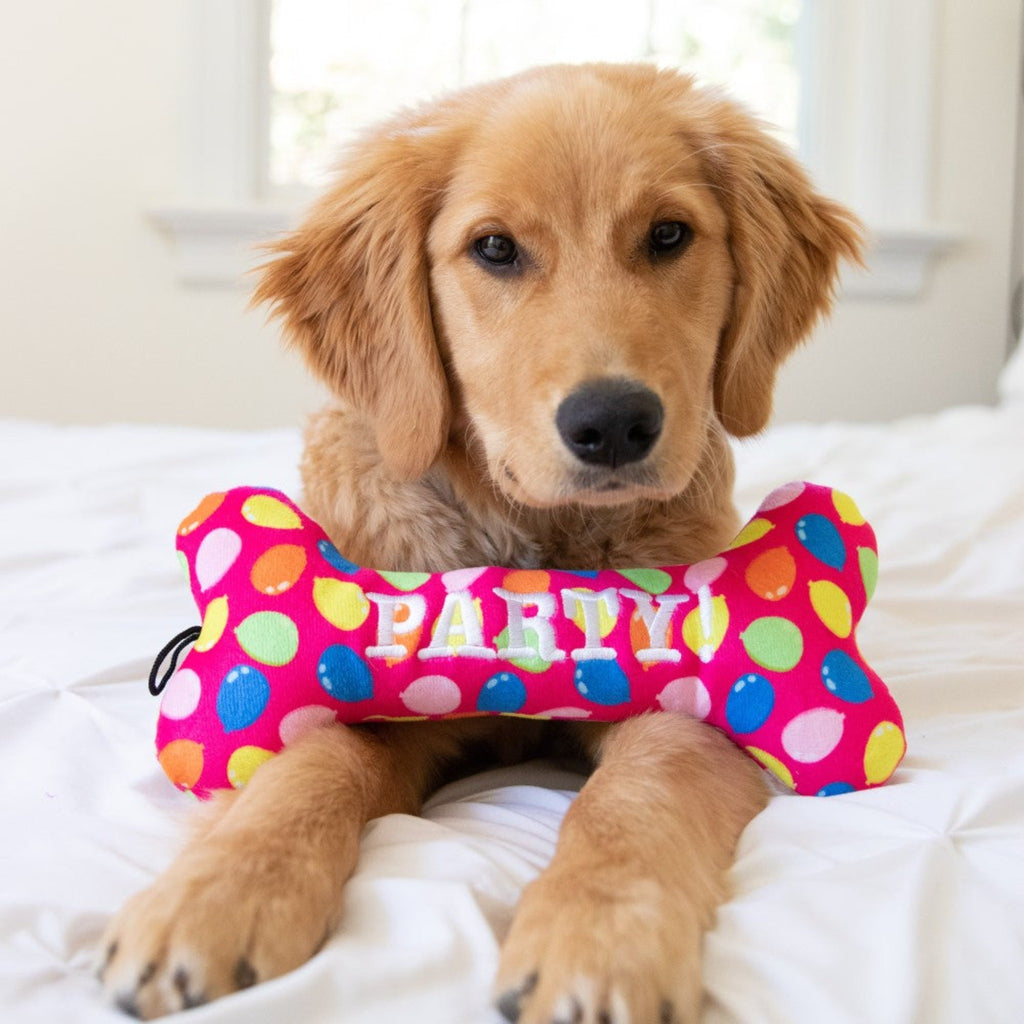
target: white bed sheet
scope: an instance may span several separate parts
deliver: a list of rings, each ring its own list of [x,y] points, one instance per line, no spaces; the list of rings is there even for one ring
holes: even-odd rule
[[[877,530],[882,560],[879,588],[861,629],[862,648],[902,704],[908,729],[909,755],[889,785],[870,792],[818,800],[779,792],[745,833],[732,879],[735,892],[706,941],[706,1021],[796,1024],[1021,1022],[1024,1015],[1024,385],[1017,382],[997,409],[965,408],[885,426],[788,426],[740,448],[739,496],[745,513],[773,486],[796,477],[832,484],[852,493]],[[153,427],[65,428],[7,421],[0,432],[0,1021],[107,1022],[125,1019],[104,1005],[91,969],[96,944],[107,919],[130,893],[150,882],[172,857],[188,802],[168,785],[151,753],[156,706],[144,683],[155,650],[196,616],[171,550],[175,524],[202,493],[236,484],[265,484],[298,493],[296,432],[233,433]],[[285,977],[187,1014],[192,1024],[290,1020],[360,1024],[495,1024],[486,996],[517,894],[550,858],[560,820],[582,778],[542,762],[465,779],[432,799],[422,819],[395,815],[369,825],[340,931],[308,965]]]

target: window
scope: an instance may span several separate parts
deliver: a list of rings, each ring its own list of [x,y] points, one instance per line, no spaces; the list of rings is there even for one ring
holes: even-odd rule
[[[626,0],[597,4],[587,0],[519,0],[513,5],[490,0],[404,0],[401,5],[335,0],[189,0],[186,6],[191,62],[188,72],[186,167],[182,202],[152,211],[153,219],[176,240],[180,280],[193,283],[239,283],[244,269],[254,263],[253,244],[290,225],[331,162],[333,147],[360,124],[400,104],[422,99],[425,80],[428,94],[531,63],[554,60],[645,58],[684,66],[710,82],[724,83],[798,146],[822,189],[851,204],[873,229],[872,273],[849,278],[845,293],[881,297],[918,295],[932,256],[949,246],[953,236],[929,224],[935,0]],[[380,62],[366,57],[387,50]]]
[[[785,141],[797,145],[799,73],[797,46],[801,0],[662,0],[594,4],[592,0],[519,0],[514,5],[487,0],[406,0],[397,19],[395,6],[331,0],[272,0],[269,28],[269,99],[264,130],[269,140],[264,188],[269,196],[324,184],[336,149],[358,130],[397,109],[462,86],[506,75],[538,63],[641,60],[685,68],[708,83],[729,82],[732,93],[776,128]]]

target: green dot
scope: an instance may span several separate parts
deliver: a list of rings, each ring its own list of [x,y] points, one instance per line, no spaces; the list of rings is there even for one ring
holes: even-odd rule
[[[430,578],[430,574],[413,572],[379,571],[379,575],[396,589],[405,592],[414,591],[426,583]]]
[[[667,590],[672,581],[672,577],[666,572],[660,569],[641,569],[632,569],[620,570],[620,574],[642,589],[652,594],[660,594]]]
[[[254,613],[243,620],[235,630],[235,634],[242,649],[253,659],[267,665],[278,666],[286,664],[292,660],[297,652],[299,640],[298,629],[290,618],[282,613],[269,611]]]
[[[867,601],[871,600],[875,591],[878,575],[878,557],[876,552],[870,548],[862,547],[858,549],[858,558]]]
[[[797,626],[788,619],[775,616],[761,617],[751,623],[740,635],[748,656],[759,665],[767,669],[777,671],[788,671],[796,666],[802,656],[803,650],[802,634]]]

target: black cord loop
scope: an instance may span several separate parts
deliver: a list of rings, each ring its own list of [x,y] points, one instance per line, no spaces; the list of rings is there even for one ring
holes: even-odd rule
[[[171,639],[161,650],[157,656],[150,671],[148,684],[150,693],[154,696],[160,696],[170,678],[174,674],[179,659],[184,650],[194,644],[201,632],[201,626],[193,626],[184,630]],[[158,679],[162,664],[170,657],[170,665]]]

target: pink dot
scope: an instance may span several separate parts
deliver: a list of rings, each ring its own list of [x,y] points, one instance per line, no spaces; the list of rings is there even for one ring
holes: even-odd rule
[[[447,572],[442,575],[442,582],[448,592],[457,592],[469,589],[473,582],[485,572],[485,568],[466,568]]]
[[[803,482],[796,481],[782,485],[771,492],[760,505],[758,512],[770,511],[790,503],[806,490]]]
[[[829,755],[838,745],[843,733],[844,725],[844,715],[832,709],[824,708],[815,708],[798,714],[782,730],[781,739],[784,750],[793,760],[803,763],[815,763]]]
[[[201,694],[201,682],[196,672],[187,668],[180,668],[172,676],[165,687],[159,711],[164,717],[175,720],[179,720],[189,717],[197,708]]]
[[[279,734],[282,744],[287,745],[291,744],[314,729],[330,724],[336,720],[335,710],[319,705],[309,705],[293,710],[284,716],[279,725]]]
[[[709,585],[720,577],[727,567],[727,562],[725,558],[718,556],[691,565],[686,571],[684,577],[684,583],[686,587],[693,591],[699,590],[701,587]]]
[[[195,565],[196,576],[201,590],[206,590],[222,578],[237,558],[241,550],[242,542],[238,534],[228,528],[217,528],[209,533],[202,541],[196,554]]]
[[[699,678],[692,676],[674,680],[668,683],[657,696],[658,703],[663,710],[678,713],[701,720],[706,718],[711,709],[711,700],[707,689]]]
[[[458,708],[462,700],[462,694],[457,684],[449,678],[438,675],[421,677],[413,682],[400,694],[400,698],[407,709],[418,715],[435,716],[449,714]]]
[[[585,709],[569,706],[564,706],[538,712],[530,717],[559,720],[584,719],[590,718],[591,712]]]

